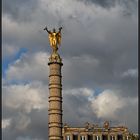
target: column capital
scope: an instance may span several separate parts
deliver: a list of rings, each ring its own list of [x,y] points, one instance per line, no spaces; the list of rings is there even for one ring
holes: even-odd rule
[[[62,63],[62,59],[60,57],[58,53],[52,53],[50,57],[49,56],[49,61],[48,65],[52,64],[53,63],[58,63],[62,65],[64,65]]]

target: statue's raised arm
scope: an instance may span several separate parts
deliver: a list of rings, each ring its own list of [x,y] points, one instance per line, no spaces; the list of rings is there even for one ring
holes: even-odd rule
[[[61,32],[62,28],[61,26],[59,29],[59,32]]]
[[[48,30],[47,26],[43,29],[45,30],[49,33],[50,33],[52,32]]]

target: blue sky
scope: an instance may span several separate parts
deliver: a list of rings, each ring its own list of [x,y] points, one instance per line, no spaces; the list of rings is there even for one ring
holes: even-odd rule
[[[12,59],[10,58],[4,58],[2,61],[2,78],[5,78],[6,75],[5,72],[8,68],[8,65],[20,58],[20,57],[22,54],[27,52],[27,48],[22,48],[17,52],[18,53],[14,55]],[[3,55],[4,55],[4,54],[3,53]]]

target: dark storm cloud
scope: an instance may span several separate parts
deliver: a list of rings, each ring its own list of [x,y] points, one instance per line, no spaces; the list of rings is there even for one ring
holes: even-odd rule
[[[46,139],[48,137],[47,132],[48,115],[47,108],[47,101],[46,103],[48,93],[46,91],[48,90],[43,91],[45,87],[41,87],[40,90],[42,91],[39,91],[39,86],[44,86],[37,83],[35,85],[35,83],[31,85],[11,85],[11,89],[10,87],[5,86],[3,89],[4,96],[3,94],[3,111],[2,116],[4,121],[4,119],[8,119],[11,121],[10,122],[9,126],[3,129],[3,139],[10,140],[11,138],[17,140],[19,136],[20,137],[26,138],[28,135],[31,140],[34,139],[42,140],[42,138]],[[45,99],[46,97],[43,107],[42,104],[42,100],[40,95],[42,95],[45,94]],[[34,95],[31,100],[31,93],[34,94]],[[34,90],[35,87],[36,89],[37,84],[38,86],[37,90]],[[40,104],[38,104],[33,102],[36,101]],[[28,90],[26,95],[26,89]],[[37,92],[38,89],[39,95]],[[21,92],[18,91],[21,90]],[[23,96],[23,98],[20,97]],[[45,109],[42,108],[46,107],[45,108]],[[9,88],[10,88],[10,92],[9,89]],[[14,93],[13,91],[14,88]]]
[[[121,78],[123,79],[119,80],[119,84],[117,84],[121,86],[118,88],[122,89],[122,95],[125,96],[130,96],[135,97],[133,96],[138,96],[138,78],[129,77],[125,78]]]
[[[124,108],[128,111],[119,111],[118,110],[117,115],[121,116],[121,121],[124,122],[125,126],[127,124],[129,126],[129,130],[133,132],[136,132],[138,129],[138,105],[134,104],[129,105],[131,104],[130,103],[126,105],[128,106]],[[135,115],[136,122],[135,120],[132,124],[131,118],[135,118],[134,117]],[[133,110],[133,114],[131,111],[129,110]],[[129,116],[127,120],[126,117],[128,116]],[[121,112],[123,113],[120,113]]]
[[[79,96],[74,95],[70,95],[72,94],[70,93],[66,95],[65,96],[65,92],[64,90],[63,97],[63,111],[64,109],[63,114],[64,112],[63,117],[63,122],[69,124],[71,126],[84,126],[84,122],[85,123],[88,121],[92,123],[97,122],[98,119],[97,119],[95,114],[90,110],[92,110],[90,104],[90,103],[87,98],[79,94],[77,95]],[[74,109],[76,106],[76,110]]]
[[[14,113],[14,118],[13,116],[11,122],[10,127],[7,128],[3,130],[3,139],[7,140],[11,140],[11,138],[16,140],[19,137],[24,137],[22,138],[29,136],[27,137],[31,138],[31,140],[35,138],[41,140],[39,139],[43,140],[42,139],[44,140],[48,138],[48,125],[47,127],[48,121],[48,112],[45,108],[45,110],[40,110],[40,111],[33,109],[35,110],[33,110],[29,113],[21,112],[21,114],[19,110],[16,110],[18,111]],[[21,117],[23,117],[24,116],[25,118],[24,122],[25,121],[23,125],[28,122],[28,118],[30,121],[28,125],[27,125],[25,129],[20,129],[17,127],[18,125],[21,121]],[[19,115],[20,114],[22,115]]]
[[[71,65],[71,70],[65,74],[65,70],[67,70],[66,66],[62,69],[64,69],[64,81],[66,76],[71,75],[69,74],[76,75],[72,78],[69,76],[65,82],[71,82],[66,85],[81,86],[85,85],[83,84],[89,83],[86,85],[91,86],[100,85],[105,88],[108,87],[112,88],[111,87],[112,85],[113,89],[115,85],[119,87],[120,85],[123,90],[123,84],[125,88],[126,87],[130,87],[127,85],[134,85],[132,89],[136,89],[137,85],[136,82],[137,84],[136,78],[132,79],[130,77],[131,84],[129,84],[129,79],[127,82],[123,82],[123,80],[120,75],[129,69],[137,69],[137,34],[137,23],[131,19],[119,18],[118,20],[112,21],[112,24],[108,23],[109,25],[108,26],[106,22],[103,22],[103,24],[100,29],[96,28],[95,24],[94,26],[93,24],[93,33],[87,29],[87,31],[83,29],[83,31],[78,31],[80,32],[79,36],[73,36],[77,39],[73,43],[69,40],[65,42],[63,42],[64,47],[63,48],[64,53],[61,53],[65,56],[69,56],[69,54],[73,55],[73,57],[76,57],[80,59],[73,59],[69,58],[67,59],[71,59],[72,64]],[[108,30],[106,33],[104,40],[102,41],[96,39],[96,33],[99,33],[103,31],[105,26],[106,26]],[[88,61],[91,62],[89,63],[85,63],[85,58],[81,56],[84,54],[90,56]],[[91,63],[95,58],[99,63],[99,65],[95,66]],[[124,94],[129,95],[133,93],[126,90],[129,92],[124,92]],[[94,38],[92,40],[88,37],[91,36]],[[135,96],[138,92],[134,92],[133,95]],[[72,43],[65,44],[69,41]],[[83,79],[79,81],[78,80],[78,79]],[[85,35],[80,35],[83,34]]]
[[[113,0],[77,0],[80,1],[85,2],[87,4],[91,4],[92,3],[96,4],[105,8],[109,8],[115,6],[116,0],[111,1]]]
[[[3,6],[2,8],[3,14],[7,14],[12,17],[14,21],[15,20],[19,22],[31,21],[31,13],[35,11],[38,5],[38,0],[23,0],[25,1],[19,0],[12,0],[14,1],[8,0],[4,0],[3,2]]]
[[[107,9],[114,7],[118,5],[123,7],[123,13],[125,16],[129,15],[133,15],[131,14],[135,13],[135,9],[137,9],[137,6],[138,0],[76,0],[79,1],[83,2],[88,5],[89,4],[97,4],[95,5],[100,6]]]
[[[137,43],[133,43],[138,41],[137,40],[137,36],[136,31],[132,32],[132,36],[128,37],[128,35],[127,31],[130,30],[131,32],[129,25],[124,31],[120,28],[120,35],[116,34],[114,35],[112,34],[107,37],[109,39],[105,40],[102,44],[96,41],[88,40],[89,41],[83,39],[78,42],[81,42],[74,45],[69,46],[65,44],[66,45],[63,45],[67,47],[67,51],[65,51],[65,47],[63,48],[64,52],[63,56],[64,55],[67,55],[72,54],[74,58],[67,58],[71,60],[71,64],[69,68],[68,69],[66,64],[64,68],[64,80],[67,84],[65,85],[81,86],[86,85],[86,84],[91,87],[95,86],[96,85],[101,85],[101,87],[104,87],[118,85],[123,89],[123,84],[125,88],[126,87],[130,87],[127,85],[134,85],[132,89],[134,90],[136,88],[137,84],[136,78],[132,79],[128,80],[129,81],[124,82],[121,76],[123,72],[127,71],[129,69],[137,69]],[[99,65],[94,65],[94,60],[98,61]],[[88,56],[87,58],[82,56],[84,54]],[[113,30],[115,33],[118,29],[117,28]],[[125,32],[126,35],[123,36],[121,35]],[[126,40],[124,44],[123,42],[127,37],[127,42]],[[138,94],[135,91],[133,95],[134,95]],[[76,75],[72,77],[68,75]],[[130,81],[133,83],[129,84],[129,82]],[[128,95],[128,93],[123,93]],[[122,26],[124,26],[123,23]],[[133,28],[133,26],[130,27]],[[64,63],[65,65],[65,60]],[[80,81],[78,80],[81,79]]]

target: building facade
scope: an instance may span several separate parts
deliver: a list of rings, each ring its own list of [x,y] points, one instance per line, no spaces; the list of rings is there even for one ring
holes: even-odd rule
[[[109,126],[109,122],[105,121],[107,122],[104,122],[103,127],[100,127],[97,125],[86,123],[87,124],[83,127],[71,127],[66,124],[64,125],[62,135],[63,133],[63,140],[130,140],[129,132],[127,127],[122,126],[112,127]]]

